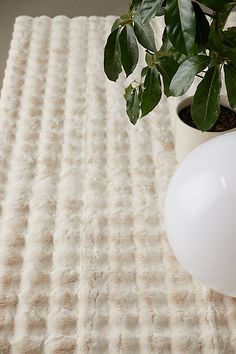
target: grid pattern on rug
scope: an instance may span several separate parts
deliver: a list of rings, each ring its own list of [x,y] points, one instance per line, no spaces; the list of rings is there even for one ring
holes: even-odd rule
[[[163,98],[158,108],[134,127],[126,117],[123,97],[124,77],[115,84],[108,81],[103,72],[103,48],[114,17],[80,17],[71,19],[61,16],[53,18],[41,17],[32,18],[23,16],[16,19],[0,104],[0,354],[70,353],[89,354],[169,354],[231,354],[236,353],[236,303],[234,299],[216,294],[192,279],[177,263],[169,248],[164,232],[162,215],[165,190],[175,167],[172,136],[170,128],[168,102]],[[162,25],[154,21],[155,32],[161,39]]]

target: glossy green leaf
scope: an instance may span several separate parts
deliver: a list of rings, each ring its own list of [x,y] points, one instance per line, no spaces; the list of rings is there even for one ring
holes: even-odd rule
[[[225,11],[223,12],[218,12],[218,19],[220,28],[222,29],[224,28],[231,11],[232,11],[232,2],[230,5],[230,3],[225,6]]]
[[[234,62],[236,67],[236,27],[231,27],[226,30],[221,32],[221,38],[220,36],[221,41],[220,46],[218,43],[218,51],[221,57],[224,58],[225,61],[232,61],[233,64]]]
[[[148,66],[151,67],[154,65],[155,65],[155,55],[150,53],[147,51],[146,52],[145,57],[145,61]]]
[[[138,10],[138,14],[140,17],[142,21],[142,23],[145,23],[149,21],[156,16],[157,12],[158,14],[160,10],[164,1],[165,0],[143,0]]]
[[[236,66],[235,66],[232,64],[225,64],[224,67],[225,81],[227,92],[228,98],[230,105],[232,108],[236,108]]]
[[[228,8],[226,7],[228,3],[233,2],[230,0],[199,0],[197,1],[203,4],[211,9],[215,11],[224,11]]]
[[[161,91],[161,87],[160,76],[155,66],[154,68],[149,68],[149,69],[146,75],[144,83],[144,90],[142,94],[141,104],[142,116],[142,117],[146,115],[156,107],[156,106],[159,102],[160,101],[162,92]]]
[[[174,48],[168,37],[166,28],[165,28],[162,35],[162,45],[160,49],[162,51],[169,51],[173,49],[174,49]]]
[[[170,91],[169,89],[171,81],[177,70],[179,66],[176,60],[172,57],[161,57],[157,62],[157,66],[158,70],[161,74],[163,79],[164,88],[164,92],[167,97],[170,96]]]
[[[186,55],[178,52],[174,54],[174,57],[176,61],[177,61],[179,65],[181,64],[190,57],[191,57],[191,53],[190,55]]]
[[[124,14],[119,17],[124,21],[129,21],[130,19],[130,15],[128,14]]]
[[[208,21],[203,11],[199,5],[195,2],[192,2],[193,8],[194,8],[196,23],[196,43],[201,47],[199,48],[204,47],[208,40],[209,30],[210,32],[210,26]]]
[[[166,5],[165,16],[165,20],[168,37],[174,47],[184,54],[188,54],[192,50],[195,40],[196,30],[195,13],[191,1],[187,0],[167,0]]]
[[[205,131],[209,130],[216,122],[219,116],[220,108],[220,91],[221,87],[220,72],[218,67],[211,67],[207,72],[205,76],[202,80],[198,86],[195,94],[193,99],[193,103],[191,108],[191,112],[192,118],[200,130]]]
[[[222,32],[223,40],[223,44],[228,47],[232,48],[236,48],[236,27],[231,27],[226,30]]]
[[[114,21],[111,31],[112,32],[121,26],[121,24],[125,21],[120,18],[118,18]]]
[[[135,34],[133,28],[128,23],[122,30],[122,31],[119,38],[120,42],[121,56],[121,61],[127,77],[133,72],[137,64],[139,56],[139,52],[138,48]]]
[[[128,87],[126,93],[125,92],[126,103],[126,107],[127,115],[129,116],[130,122],[134,125],[135,125],[140,115],[140,104],[139,89],[137,88],[132,89],[132,91],[130,87]]]
[[[156,12],[159,5],[160,0],[143,0],[141,8],[141,10],[139,13],[142,18],[142,22],[145,23],[155,17]]]
[[[147,66],[143,68],[141,72],[141,76],[143,79],[144,75],[145,77],[147,73],[149,68],[148,66]]]
[[[159,51],[158,50],[158,55],[159,57],[162,56],[166,57],[167,56],[173,57],[178,63],[179,64],[187,58],[187,55],[184,54],[178,51],[173,45],[170,41],[168,37],[166,29],[165,29],[162,36],[162,45]]]
[[[140,23],[140,19],[136,18],[135,19],[134,30],[138,41],[143,47],[151,51],[152,52],[156,52],[157,50],[156,48],[154,34],[151,25],[148,23],[144,24]]]
[[[129,100],[131,97],[132,92],[134,89],[132,85],[132,83],[127,87],[125,88],[125,92],[124,96],[126,100]]]
[[[202,71],[208,66],[210,62],[210,58],[208,56],[202,55],[198,55],[186,60],[181,64],[173,77],[173,78],[170,84],[170,91],[173,96],[180,96],[184,94],[189,88],[190,87],[194,80],[195,75]]]
[[[104,70],[109,80],[113,81],[117,80],[122,70],[121,61],[121,57],[119,41],[120,29],[118,28],[112,32],[108,37],[104,52]]]
[[[163,16],[165,13],[166,0],[162,1],[162,2],[160,6],[159,5],[156,11],[156,16]]]
[[[220,52],[222,48],[223,44],[223,40],[222,35],[218,33],[212,28],[210,31],[208,38],[208,43],[209,41],[207,48],[208,46],[208,49],[218,52]]]
[[[130,11],[134,11],[138,9],[141,5],[143,0],[132,0],[130,7]]]
[[[222,52],[221,52],[225,59],[226,61],[227,59],[232,61],[232,63],[236,64],[236,48],[231,48],[224,46],[222,48]]]

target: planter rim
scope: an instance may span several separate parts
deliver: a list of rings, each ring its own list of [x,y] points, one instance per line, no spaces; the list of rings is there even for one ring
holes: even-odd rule
[[[190,125],[186,123],[180,118],[179,114],[180,110],[189,106],[190,103],[190,106],[194,96],[193,95],[185,98],[180,102],[179,103],[176,108],[177,118],[181,123],[190,129],[191,129],[197,132],[212,134],[215,135],[213,134],[226,133],[235,130],[235,128],[231,128],[223,131],[218,132],[208,131],[203,131]],[[235,112],[235,110],[230,107],[227,96],[223,95],[221,95],[220,98],[220,104],[223,105],[228,108]]]

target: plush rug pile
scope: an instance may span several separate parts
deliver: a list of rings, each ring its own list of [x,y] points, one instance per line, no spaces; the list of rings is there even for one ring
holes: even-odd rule
[[[126,116],[123,95],[125,81],[122,77],[117,84],[109,82],[103,72],[103,52],[104,44],[114,18],[82,17],[71,19],[61,16],[56,18],[40,17],[36,18],[20,17],[16,19],[0,104],[0,354],[70,353],[89,354],[169,354],[236,354],[236,301],[213,292],[190,277],[179,265],[169,249],[163,226],[163,204],[166,187],[175,167],[168,103],[164,97],[158,108],[134,127]],[[162,26],[155,22],[155,30],[161,39]]]

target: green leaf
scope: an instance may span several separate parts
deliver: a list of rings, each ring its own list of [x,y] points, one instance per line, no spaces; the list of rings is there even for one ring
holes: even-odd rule
[[[202,55],[198,55],[186,60],[180,65],[171,82],[170,87],[170,91],[173,96],[180,96],[184,94],[189,88],[193,82],[195,75],[202,71],[208,66],[210,62],[210,58],[208,56]]]
[[[165,28],[162,35],[162,45],[160,49],[162,51],[169,51],[173,49],[175,49],[170,41],[168,37],[166,28]]]
[[[166,0],[162,1],[162,2],[160,6],[159,5],[156,11],[156,16],[163,16],[165,13]]]
[[[170,95],[170,91],[169,89],[170,83],[177,70],[179,66],[176,60],[172,57],[161,57],[157,62],[157,67],[162,76],[163,80],[164,88],[164,92],[167,97],[171,96]]]
[[[178,52],[177,51],[174,55],[175,60],[177,61],[179,65],[181,64],[187,59],[191,57],[191,53],[190,55],[186,55]]]
[[[226,61],[230,60],[233,62],[231,63],[236,63],[236,27],[231,27],[226,30],[221,32],[221,47],[220,45],[218,51],[221,57],[222,58]]]
[[[199,129],[203,131],[209,130],[216,122],[219,116],[220,108],[220,91],[221,87],[220,72],[218,67],[211,67],[207,72],[204,78],[200,83],[197,88],[196,92],[194,96],[191,111],[192,118],[196,124]]]
[[[228,98],[230,105],[232,108],[236,108],[236,66],[235,66],[232,64],[225,64],[224,67],[225,81],[227,92]]]
[[[141,8],[141,10],[139,13],[142,18],[142,22],[145,23],[155,17],[156,12],[159,5],[159,1],[153,0],[143,0]]]
[[[149,67],[148,66],[147,66],[143,68],[141,72],[141,77],[147,76],[145,75],[147,74]]]
[[[223,38],[223,44],[228,47],[231,48],[236,48],[236,27],[231,27],[226,30],[222,32]]]
[[[221,52],[223,44],[222,38],[221,34],[217,33],[216,33],[214,29],[211,29],[209,34],[208,41],[209,42],[207,48],[208,46],[208,49],[219,52]]]
[[[125,94],[126,102],[126,110],[129,117],[130,121],[133,125],[135,125],[140,115],[140,101],[139,92],[138,88],[132,88],[132,91],[129,85]]]
[[[131,97],[132,92],[134,88],[133,87],[131,83],[129,86],[125,88],[125,92],[124,96],[126,100],[129,100]]]
[[[139,53],[136,39],[134,31],[132,27],[128,24],[123,29],[121,33],[119,38],[120,42],[121,56],[121,61],[125,71],[127,77],[133,72],[137,64],[139,56]]]
[[[224,58],[226,60],[230,60],[234,65],[236,62],[236,48],[231,48],[224,46],[223,46],[221,51],[220,53]]]
[[[108,37],[104,52],[104,70],[109,80],[113,81],[117,80],[122,70],[121,61],[121,57],[119,41],[120,29],[118,28],[112,32]]]
[[[227,9],[227,4],[233,1],[229,0],[199,0],[197,1],[203,4],[211,9],[215,11],[226,11]]]
[[[201,47],[199,48],[204,47],[208,40],[209,30],[210,32],[210,27],[207,19],[203,11],[199,5],[195,2],[192,2],[193,8],[194,8],[196,23],[196,43]]]
[[[144,90],[142,95],[141,102],[142,117],[146,115],[156,107],[156,106],[159,102],[161,98],[161,87],[160,76],[155,66],[154,68],[150,68],[149,69],[146,75],[144,83]]]
[[[168,37],[174,47],[184,54],[188,54],[192,49],[195,41],[196,29],[195,15],[194,10],[192,4],[189,0],[167,0],[166,5],[165,16],[165,20],[167,31]]]
[[[164,57],[168,56],[172,56],[179,64],[187,58],[187,56],[176,49],[170,41],[168,37],[166,29],[165,29],[162,36],[162,45],[160,49],[157,54],[158,54],[158,57],[164,56]]]
[[[111,31],[112,32],[121,26],[121,25],[124,21],[120,18],[118,18],[114,21]]]
[[[142,19],[142,23],[145,23],[149,21],[156,16],[157,12],[158,14],[160,10],[164,1],[165,0],[143,0],[138,10],[138,16]]]
[[[141,5],[143,0],[133,0],[130,6],[130,11],[134,11],[138,9]]]
[[[152,52],[156,52],[157,50],[156,48],[154,34],[151,26],[149,23],[143,24],[139,22],[141,21],[137,18],[135,18],[134,21],[135,21],[134,25],[134,29],[138,42],[145,48],[151,51]]]
[[[147,51],[146,52],[145,57],[145,61],[148,66],[151,67],[155,65],[155,55],[150,53]]]
[[[124,21],[126,21],[126,22],[130,20],[130,15],[128,14],[124,14],[119,17]]]

